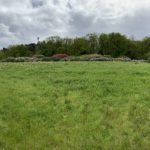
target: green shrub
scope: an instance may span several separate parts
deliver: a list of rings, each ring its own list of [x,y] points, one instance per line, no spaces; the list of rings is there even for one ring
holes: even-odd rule
[[[61,59],[50,57],[44,57],[43,56],[42,61],[59,61]]]

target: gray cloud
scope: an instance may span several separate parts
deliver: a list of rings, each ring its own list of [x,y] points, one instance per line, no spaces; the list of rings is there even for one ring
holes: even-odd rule
[[[44,5],[44,1],[40,0],[31,0],[32,7],[35,8],[42,7]]]
[[[128,35],[134,35],[136,39],[140,39],[146,36],[150,36],[149,28],[150,26],[150,10],[148,9],[140,9],[142,10],[137,10],[134,15],[130,16],[128,15],[123,17],[119,24],[118,25],[118,29],[122,32]]]
[[[36,42],[37,37],[41,37],[41,40],[47,37],[52,35],[69,36],[74,36],[83,35],[87,33],[94,32],[120,32],[129,36],[133,35],[137,38],[142,38],[149,35],[148,31],[150,24],[150,11],[147,4],[150,4],[150,1],[146,0],[141,1],[137,0],[129,1],[131,0],[126,0],[125,5],[118,0],[109,0],[105,1],[99,0],[45,0],[26,0],[22,1],[18,0],[1,0],[0,3],[0,48],[13,44],[25,43]]]

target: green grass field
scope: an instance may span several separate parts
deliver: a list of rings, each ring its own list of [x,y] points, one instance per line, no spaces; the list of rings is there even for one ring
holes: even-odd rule
[[[0,149],[3,150],[150,150],[150,64],[146,63],[134,63],[112,62],[53,62],[49,63],[1,63],[0,66]]]

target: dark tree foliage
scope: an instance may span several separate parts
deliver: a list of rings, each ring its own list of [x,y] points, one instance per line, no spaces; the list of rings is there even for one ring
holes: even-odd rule
[[[43,41],[38,42],[37,44],[33,43],[24,45],[23,44],[19,45],[10,46],[7,48],[3,48],[0,52],[0,59],[6,58],[9,57],[27,57],[25,56],[31,57],[35,55],[43,55],[49,57],[54,55],[55,54],[61,54],[72,55],[76,56],[86,54],[91,54],[96,53],[104,55],[111,55],[112,57],[116,57],[125,56],[129,57],[132,59],[148,59],[150,56],[150,37],[147,37],[140,41],[135,41],[137,40],[127,38],[126,36],[119,33],[112,33],[106,34],[104,33],[100,34],[93,33],[89,34],[86,34],[88,35],[82,37],[68,38],[62,38],[58,36],[54,36],[50,37]]]

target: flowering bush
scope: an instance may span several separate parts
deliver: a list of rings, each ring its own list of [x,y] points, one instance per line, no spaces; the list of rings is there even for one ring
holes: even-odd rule
[[[68,55],[64,54],[56,54],[51,57],[56,58],[58,58],[59,59],[68,57]]]

